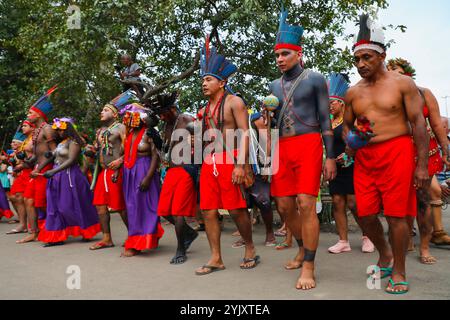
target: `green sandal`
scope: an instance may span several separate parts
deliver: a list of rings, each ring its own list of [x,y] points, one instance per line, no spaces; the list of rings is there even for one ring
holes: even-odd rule
[[[394,289],[394,287],[400,285],[409,286],[409,282],[399,282],[395,283],[392,279],[389,280],[389,284],[390,284],[392,289]],[[393,294],[398,295],[407,293],[409,290],[409,289],[398,291],[392,291],[388,290],[389,286],[387,288],[386,286],[385,292],[390,293],[388,294]]]
[[[384,272],[382,276],[381,275],[381,279],[384,279],[392,275],[393,269],[393,267],[381,267],[377,266],[379,269],[379,271],[377,269],[376,273],[378,272]],[[370,277],[373,277],[375,273],[373,274],[371,274]]]

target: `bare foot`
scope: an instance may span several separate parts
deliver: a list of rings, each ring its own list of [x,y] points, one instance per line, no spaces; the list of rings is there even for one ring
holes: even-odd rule
[[[288,261],[285,265],[285,269],[288,270],[294,270],[299,269],[302,267],[304,254],[304,250],[302,248],[300,253],[300,251],[299,251],[294,259],[295,260]]]
[[[310,290],[316,287],[316,284],[314,274],[314,263],[312,262],[304,262],[300,277],[299,278],[296,285],[296,289],[301,290]]]
[[[35,241],[38,239],[38,233],[33,233],[24,238],[15,242],[18,244],[22,244]]]
[[[123,253],[122,252],[121,257],[131,257],[137,255],[141,253],[141,251],[134,249],[125,249]]]

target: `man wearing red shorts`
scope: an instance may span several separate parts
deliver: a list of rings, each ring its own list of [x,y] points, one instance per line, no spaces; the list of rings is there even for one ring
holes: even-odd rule
[[[16,242],[20,244],[30,242],[37,240],[39,231],[38,222],[38,215],[37,211],[46,212],[46,191],[47,179],[42,175],[52,168],[53,157],[49,154],[55,150],[57,145],[56,140],[56,134],[52,128],[51,125],[47,124],[48,118],[48,114],[52,111],[53,107],[49,99],[49,95],[56,89],[56,86],[49,90],[30,108],[28,113],[27,118],[35,127],[32,138],[33,150],[33,154],[32,158],[26,161],[30,165],[34,168],[30,175],[31,178],[24,193],[25,203],[30,228],[29,231],[30,235]]]
[[[239,268],[244,269],[255,268],[259,262],[260,258],[256,253],[252,238],[252,227],[243,190],[243,184],[247,174],[251,169],[248,165],[248,112],[242,99],[230,93],[227,83],[227,78],[237,71],[237,67],[216,52],[216,48],[209,48],[209,38],[207,38],[202,53],[201,73],[203,94],[209,98],[207,106],[200,111],[206,136],[215,142],[213,150],[209,144],[204,151],[205,156],[201,170],[200,181],[200,207],[202,211],[212,255],[208,263],[196,270],[196,275],[204,275],[225,269],[220,250],[220,227],[218,219],[220,209],[228,210],[245,242],[245,256]],[[240,140],[235,134],[238,129],[242,132]]]
[[[309,290],[316,287],[314,272],[315,258],[319,237],[319,222],[316,212],[316,199],[319,192],[323,159],[323,143],[326,148],[326,159],[324,171],[326,181],[332,179],[336,176],[336,165],[333,152],[333,134],[330,123],[328,91],[326,80],[322,75],[302,67],[302,49],[300,45],[303,32],[303,28],[299,26],[292,26],[286,23],[287,11],[282,11],[280,19],[280,26],[277,36],[275,51],[277,66],[283,74],[281,78],[272,82],[270,89],[280,102],[280,108],[274,113],[280,134],[280,139],[275,149],[279,156],[279,162],[274,162],[275,168],[279,168],[272,178],[271,189],[271,195],[275,198],[278,211],[295,237],[299,246],[299,251],[294,261],[289,262],[289,269],[303,267],[295,288],[301,290]]]
[[[360,218],[361,226],[381,255],[377,263],[381,278],[391,277],[385,291],[392,294],[402,294],[408,291],[409,285],[406,281],[405,259],[409,232],[407,217],[416,215],[416,188],[426,187],[429,182],[427,166],[428,156],[428,143],[425,120],[422,113],[423,101],[419,94],[419,90],[412,79],[386,70],[385,65],[386,51],[383,30],[375,25],[366,14],[360,17],[360,31],[356,38],[354,48],[354,63],[363,79],[347,91],[344,136],[354,127],[355,119],[366,118],[373,124],[374,136],[366,146],[356,151],[354,178],[357,212]],[[390,247],[384,237],[382,226],[377,216],[382,209],[389,225]],[[411,128],[418,154],[417,167],[414,162],[414,147],[411,135]]]
[[[103,236],[102,240],[90,247],[90,250],[95,250],[114,247],[111,235],[110,224],[110,211],[118,211],[125,225],[128,227],[125,203],[122,185],[122,168],[124,157],[123,140],[125,136],[125,126],[118,121],[119,115],[119,110],[127,104],[133,96],[131,89],[120,95],[104,106],[100,114],[100,120],[104,125],[98,130],[95,144],[99,159],[98,162],[102,170],[95,179],[95,184],[93,204],[96,206],[102,230]]]
[[[163,160],[163,164],[168,170],[163,183],[160,195],[157,214],[165,218],[174,225],[177,238],[177,249],[175,255],[170,262],[172,264],[182,264],[187,260],[186,251],[199,234],[186,223],[185,217],[195,217],[197,206],[197,191],[196,186],[198,178],[198,166],[193,163],[193,152],[191,141],[191,137],[194,121],[194,117],[181,113],[176,105],[177,92],[170,94],[158,95],[151,105],[154,111],[164,123],[163,134],[163,145],[162,150]]]
[[[14,149],[14,159],[16,159],[14,169],[13,171],[16,177],[11,187],[10,195],[10,199],[19,216],[20,226],[11,230],[6,234],[14,234],[27,232],[27,217],[24,199],[23,195],[30,180],[30,176],[32,169],[28,167],[24,160],[28,158],[32,157],[32,136],[34,129],[34,125],[26,119],[22,125],[22,131],[25,138],[20,144],[18,148]]]

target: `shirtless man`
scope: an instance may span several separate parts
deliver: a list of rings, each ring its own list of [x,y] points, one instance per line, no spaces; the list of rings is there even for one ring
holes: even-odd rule
[[[96,250],[106,248],[115,247],[111,237],[110,222],[110,211],[118,211],[125,225],[128,227],[125,205],[122,187],[122,169],[124,149],[123,148],[123,142],[125,135],[125,126],[118,121],[119,115],[119,107],[111,103],[105,105],[100,114],[100,119],[103,125],[97,133],[95,145],[98,152],[99,160],[99,164],[102,169],[97,178],[94,191],[94,197],[93,204],[96,206],[103,234],[103,239],[89,248],[91,250]]]
[[[272,82],[270,89],[280,102],[280,108],[276,112],[277,128],[280,132],[280,139],[275,150],[279,155],[278,172],[274,174],[271,185],[271,194],[275,199],[278,211],[295,238],[299,246],[299,251],[294,260],[286,265],[286,269],[290,270],[302,267],[301,273],[295,287],[300,290],[309,290],[316,287],[314,272],[315,268],[315,257],[319,239],[319,222],[316,212],[316,201],[320,188],[320,183],[323,164],[323,143],[326,149],[326,159],[323,171],[325,180],[333,180],[336,175],[336,169],[335,156],[333,152],[333,134],[330,123],[328,90],[325,78],[322,75],[301,67],[302,57],[302,49],[300,45],[303,32],[303,28],[299,26],[291,26],[286,23],[287,11],[283,11],[281,15],[280,28],[278,32],[275,50],[277,66],[283,74],[281,78]]]
[[[260,258],[256,254],[252,238],[252,228],[242,188],[247,171],[252,169],[248,166],[248,112],[242,99],[229,93],[226,87],[228,77],[238,69],[227,60],[216,59],[218,55],[215,48],[209,49],[209,38],[203,50],[204,61],[209,63],[202,63],[201,68],[203,94],[209,99],[208,105],[200,111],[203,121],[203,129],[209,130],[205,134],[211,138],[210,131],[215,129],[215,151],[206,152],[200,175],[200,207],[203,213],[207,235],[211,250],[211,257],[207,264],[196,270],[196,275],[204,275],[225,269],[220,250],[220,238],[221,232],[218,218],[220,209],[228,210],[245,242],[245,255],[240,267],[244,269],[250,269],[256,267]],[[233,135],[237,128],[243,131],[240,141]],[[231,140],[227,136],[227,132],[233,134]],[[224,150],[223,144],[225,144],[227,150]],[[232,156],[238,160],[231,159]]]
[[[386,50],[382,29],[373,24],[367,15],[362,15],[360,21],[360,30],[354,46],[354,63],[363,79],[347,91],[346,100],[347,107],[344,122],[344,139],[346,139],[348,131],[354,127],[355,120],[365,116],[372,124],[375,136],[370,141],[368,145],[356,151],[354,178],[356,200],[361,226],[379,252],[378,268],[376,274],[384,278],[391,276],[386,292],[393,294],[402,294],[408,292],[409,285],[406,281],[405,259],[409,232],[407,217],[416,215],[416,189],[427,187],[429,180],[427,166],[428,156],[428,143],[425,120],[422,113],[423,101],[415,84],[411,78],[387,71],[385,66]],[[390,247],[383,236],[383,228],[377,216],[382,207],[389,226]],[[417,167],[414,161],[414,146],[411,137],[411,128],[418,154]]]
[[[32,170],[26,163],[24,160],[31,158],[33,154],[32,137],[34,129],[34,125],[26,119],[22,125],[22,131],[26,138],[17,149],[15,153],[16,164],[14,167],[14,172],[16,177],[11,188],[10,199],[18,214],[19,218],[20,226],[7,233],[8,234],[22,233],[27,231],[27,217],[23,195],[28,183],[30,179],[30,174]]]
[[[163,164],[168,167],[168,171],[164,179],[158,206],[158,215],[165,218],[174,225],[178,243],[175,255],[170,262],[172,264],[183,264],[187,259],[186,252],[188,248],[199,234],[185,222],[185,217],[195,217],[197,204],[197,196],[196,183],[199,167],[193,164],[193,157],[190,133],[187,129],[193,129],[194,119],[192,116],[180,112],[175,103],[177,94],[176,91],[170,95],[159,95],[153,102],[152,107],[155,112],[164,123],[163,135],[164,139],[163,150]],[[189,144],[187,159],[185,160],[185,148],[183,148],[185,143]],[[181,141],[178,133],[182,134]],[[173,134],[176,129],[178,134]],[[178,150],[180,146],[182,150]]]
[[[31,179],[24,193],[25,203],[30,227],[29,231],[31,234],[21,240],[17,241],[18,244],[30,242],[37,240],[39,232],[38,223],[38,217],[37,210],[46,211],[46,189],[47,179],[43,177],[44,173],[52,168],[52,164],[53,158],[47,158],[46,153],[55,151],[57,144],[56,139],[56,133],[48,123],[48,115],[51,111],[54,108],[48,98],[51,93],[57,88],[53,87],[32,106],[28,112],[27,118],[35,127],[32,140],[33,146],[33,156],[27,163],[34,164],[34,168],[30,175]]]

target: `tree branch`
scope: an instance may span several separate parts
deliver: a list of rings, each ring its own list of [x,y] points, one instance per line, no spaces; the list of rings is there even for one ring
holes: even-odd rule
[[[140,84],[146,86],[146,91],[144,95],[140,100],[144,102],[150,98],[150,97],[163,91],[170,86],[183,80],[191,76],[199,67],[200,56],[200,52],[198,51],[195,56],[194,61],[190,68],[178,75],[168,79],[164,81],[159,85],[155,87],[150,87],[147,83],[134,80],[121,80],[122,83],[131,84]]]

